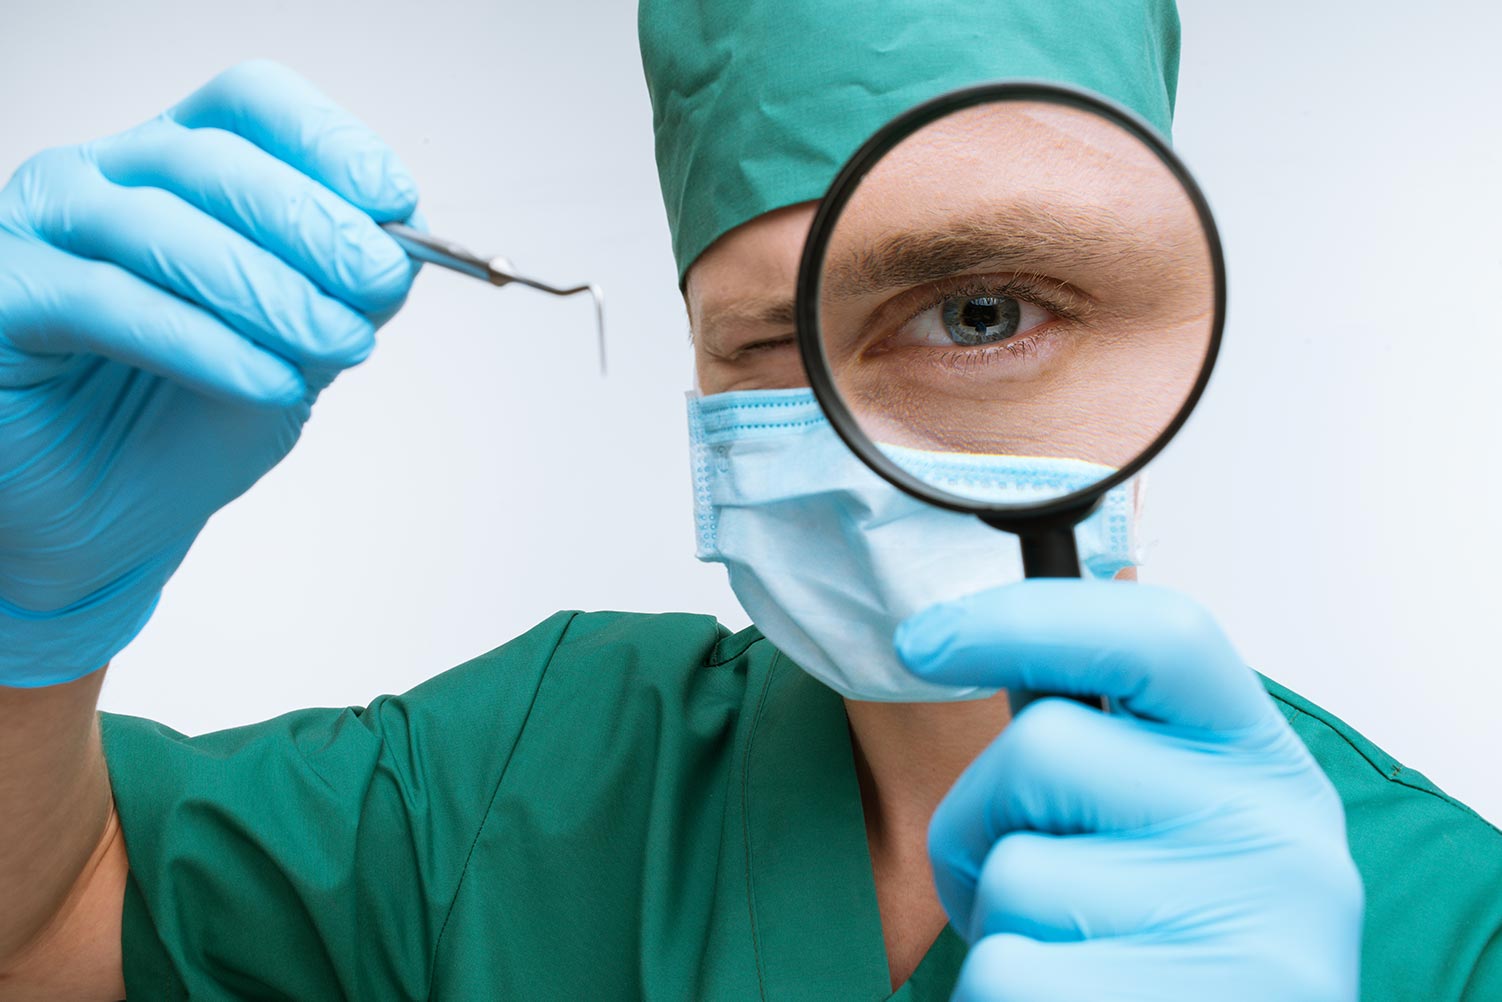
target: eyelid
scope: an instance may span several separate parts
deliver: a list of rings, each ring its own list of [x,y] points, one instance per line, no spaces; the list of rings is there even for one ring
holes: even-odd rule
[[[1011,272],[1007,277],[986,273],[964,273],[907,290],[877,307],[869,320],[887,333],[861,350],[866,353],[887,341],[908,322],[947,299],[965,295],[996,295],[1024,300],[1081,325],[1088,325],[1094,304],[1091,298],[1067,283],[1045,276]],[[886,315],[900,311],[899,318],[894,321],[885,320]],[[915,299],[918,305],[908,309]]]
[[[914,310],[907,319],[912,319],[927,309],[951,298],[969,295],[989,295],[1020,299],[1042,307],[1066,319],[1084,322],[1092,310],[1093,304],[1088,297],[1067,284],[1045,276],[1014,273],[1005,279],[984,274],[976,275],[966,274],[936,282],[913,292],[930,291],[928,305]]]
[[[1072,321],[1086,324],[1094,306],[1090,297],[1067,283],[1046,276],[1015,272],[1004,278],[990,273],[968,273],[952,276],[907,290],[879,305],[872,313],[872,322],[916,298],[920,298],[920,304],[890,326],[895,330],[945,299],[960,295],[999,295],[1022,299]],[[793,332],[772,338],[763,338],[737,347],[726,354],[725,360],[735,363],[747,355],[796,345],[797,333]]]
[[[758,340],[739,347],[732,352],[732,360],[738,359],[745,354],[795,345],[797,338],[796,332],[774,338]]]

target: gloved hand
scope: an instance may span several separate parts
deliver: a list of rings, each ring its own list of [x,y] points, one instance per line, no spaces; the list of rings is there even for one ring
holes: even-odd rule
[[[376,136],[291,71],[259,61],[232,68],[159,118],[105,140],[43,152],[22,165],[0,195],[0,686],[41,686],[66,681],[99,669],[143,627],[162,588],[211,514],[247,489],[291,450],[321,389],[372,351],[376,328],[402,305],[416,268],[376,222],[408,219],[418,203],[413,179]]]
[[[1075,580],[1031,580],[928,609],[905,622],[897,633],[898,654],[921,677],[936,682],[1108,695],[1123,712],[1106,715],[1071,700],[1043,699],[1024,710],[960,777],[930,822],[929,848],[941,901],[955,928],[972,944],[954,998],[966,1002],[1085,1000],[1341,1002],[1357,999],[1364,894],[1347,846],[1343,809],[1332,786],[1207,613],[1173,592],[1141,585]]]

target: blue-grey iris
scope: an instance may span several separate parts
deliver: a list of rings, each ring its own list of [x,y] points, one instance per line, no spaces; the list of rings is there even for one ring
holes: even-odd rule
[[[964,346],[975,346],[993,343],[1013,336],[1017,331],[1020,318],[1020,306],[1017,300],[1009,297],[983,296],[953,297],[943,302],[941,314],[946,333],[955,343]]]

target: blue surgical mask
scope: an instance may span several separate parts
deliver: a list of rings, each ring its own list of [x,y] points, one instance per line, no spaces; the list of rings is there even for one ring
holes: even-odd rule
[[[698,559],[725,564],[737,599],[764,635],[801,668],[849,699],[895,702],[952,701],[987,697],[995,691],[924,682],[901,667],[892,640],[897,624],[924,607],[1024,578],[1017,538],[991,528],[973,516],[941,509],[905,494],[870,471],[837,437],[809,389],[734,392],[688,399]],[[1101,480],[1106,468],[1069,460],[907,452],[900,462],[907,468],[924,461],[965,483],[972,496],[980,483],[989,499],[1020,502],[1071,492]],[[1082,563],[1089,575],[1108,579],[1132,562],[1133,507],[1129,484],[1108,491],[1100,509],[1075,530]]]

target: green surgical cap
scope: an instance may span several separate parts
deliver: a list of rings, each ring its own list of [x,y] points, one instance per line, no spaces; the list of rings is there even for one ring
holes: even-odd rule
[[[765,212],[822,197],[841,164],[887,120],[940,93],[989,80],[1027,78],[1072,84],[1108,97],[1134,110],[1167,136],[1171,125],[1179,56],[1179,20],[1173,0],[640,0],[639,31],[645,75],[654,111],[657,162],[681,281],[693,261],[719,236]]]

